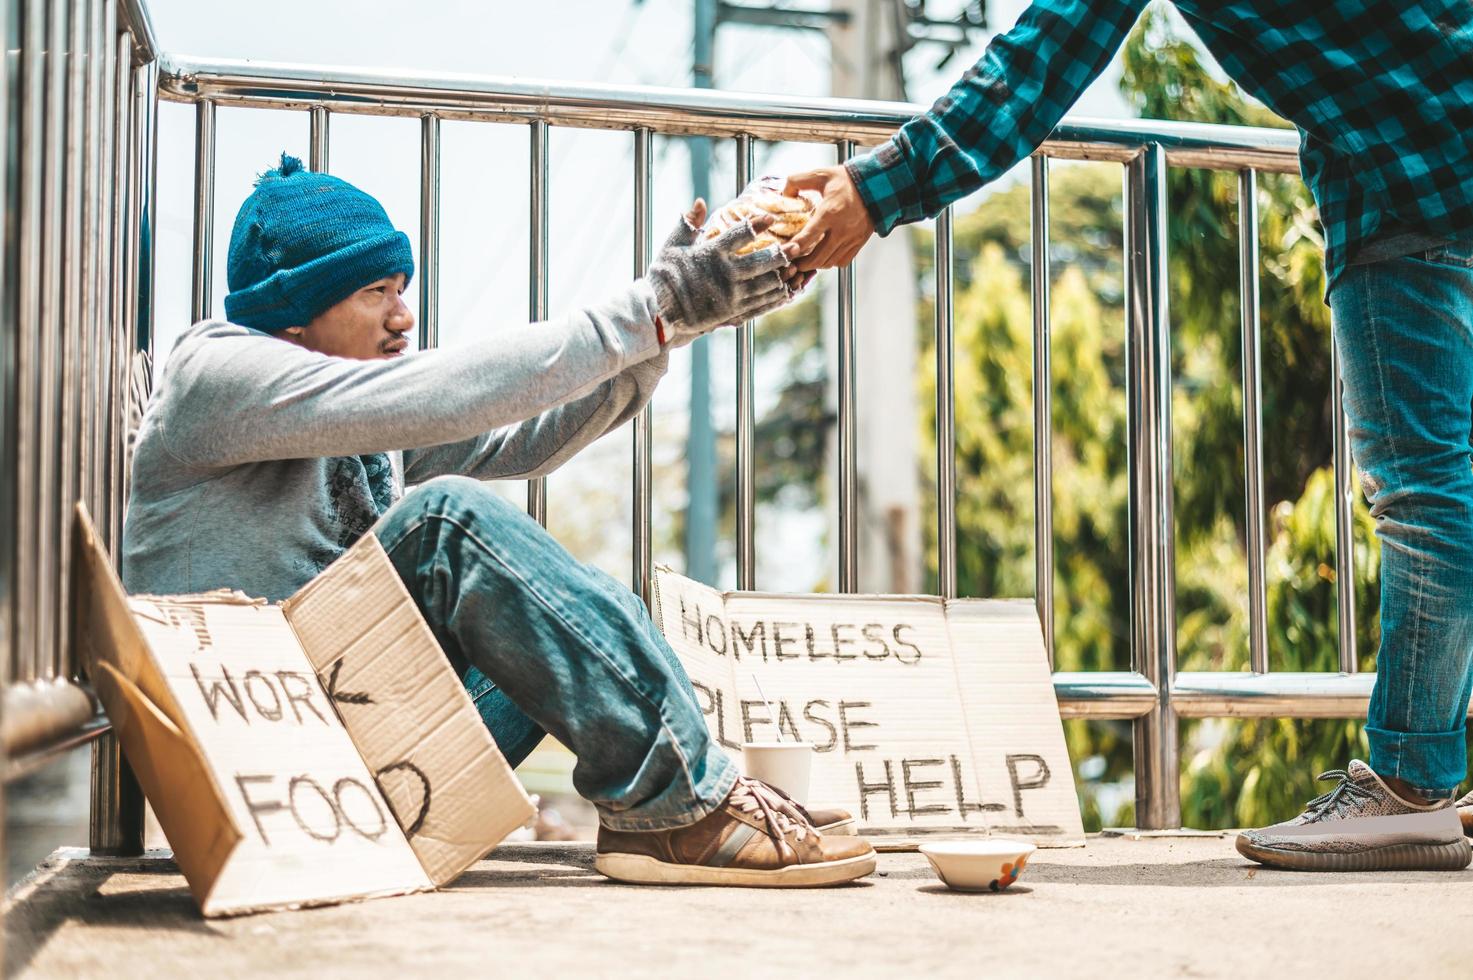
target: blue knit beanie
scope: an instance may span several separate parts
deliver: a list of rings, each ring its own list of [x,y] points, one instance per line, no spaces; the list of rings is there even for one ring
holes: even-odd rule
[[[308,324],[315,316],[370,283],[400,272],[411,278],[415,269],[408,237],[393,227],[381,205],[372,197],[339,178],[305,170],[300,160],[282,153],[280,167],[262,174],[238,213],[233,227],[227,262],[229,293],[224,300],[227,319],[240,325],[271,332]]]

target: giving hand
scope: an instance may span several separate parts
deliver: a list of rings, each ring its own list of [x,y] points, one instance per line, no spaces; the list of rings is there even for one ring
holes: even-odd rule
[[[875,231],[874,224],[846,168],[840,165],[794,174],[788,178],[784,193],[794,197],[802,190],[816,190],[823,196],[813,216],[782,250],[792,264],[785,272],[790,279],[820,269],[848,265]]]

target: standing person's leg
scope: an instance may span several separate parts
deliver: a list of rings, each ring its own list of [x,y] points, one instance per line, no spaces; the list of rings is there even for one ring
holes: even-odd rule
[[[1466,837],[1473,838],[1473,790],[1471,790],[1457,801],[1455,805],[1457,807],[1461,823]],[[1473,425],[1470,425],[1470,457],[1473,457]]]
[[[650,625],[644,608],[608,577],[575,560],[540,526],[478,481],[443,477],[418,488],[392,507],[373,529],[447,655],[463,677],[473,665],[531,725],[510,713],[492,728],[509,743],[525,744],[546,730],[577,755],[573,785],[600,810],[599,869],[624,880],[714,884],[809,885],[851,880],[874,869],[873,849],[856,838],[824,838],[785,801],[743,777],[712,739],[681,664]]]
[[[1473,245],[1460,245],[1350,270],[1355,280],[1332,296],[1353,451],[1381,543],[1381,640],[1367,729],[1373,770],[1427,800],[1448,799],[1467,775],[1466,714],[1473,682],[1473,478],[1469,452],[1473,415]]]
[[[1296,820],[1239,836],[1239,851],[1259,861],[1307,869],[1462,868],[1471,858],[1450,800],[1466,773],[1466,713],[1473,682],[1473,474],[1469,456],[1473,424],[1473,245],[1457,245],[1349,269],[1330,297],[1353,451],[1381,543],[1381,641],[1367,727],[1371,765],[1353,761],[1338,787],[1316,801]]]

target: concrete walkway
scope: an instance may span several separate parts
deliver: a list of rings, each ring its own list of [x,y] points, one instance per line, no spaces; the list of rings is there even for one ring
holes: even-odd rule
[[[1239,859],[1228,836],[1153,839],[1093,838],[1085,849],[1039,851],[1018,884],[1004,894],[954,894],[938,884],[918,854],[883,854],[877,874],[863,883],[825,891],[647,888],[612,885],[592,871],[589,844],[505,845],[443,892],[320,909],[204,921],[167,858],[92,860],[79,851],[59,851],[12,894],[5,912],[7,973],[74,977],[395,976],[553,978],[569,976],[810,977],[826,980],[856,976],[1296,977],[1301,979],[1415,975],[1420,978],[1473,976],[1473,873],[1307,875],[1266,871]]]

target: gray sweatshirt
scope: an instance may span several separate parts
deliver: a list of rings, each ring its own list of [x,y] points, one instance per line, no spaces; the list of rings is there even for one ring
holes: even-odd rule
[[[548,322],[519,326],[471,344],[384,360],[359,361],[322,355],[262,332],[221,321],[200,322],[181,336],[171,354],[138,433],[123,543],[123,582],[131,593],[178,594],[228,587],[272,600],[287,598],[335,559],[367,524],[356,510],[374,506],[363,483],[362,454],[389,453],[397,490],[448,473],[491,479],[547,475],[585,446],[632,417],[648,402],[667,365],[654,328],[655,298],[643,279],[608,302]]]

